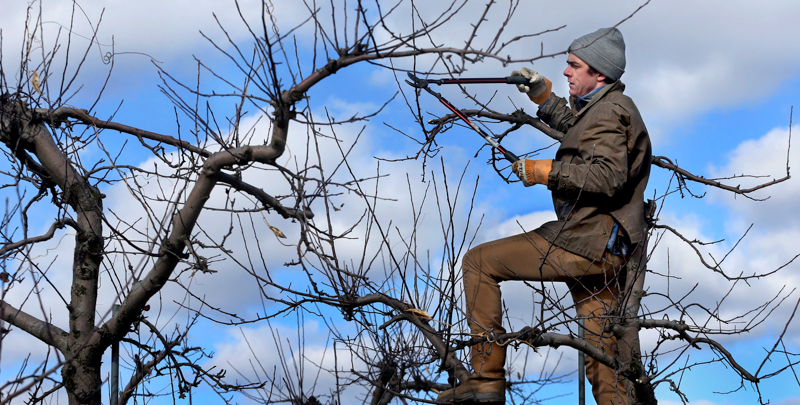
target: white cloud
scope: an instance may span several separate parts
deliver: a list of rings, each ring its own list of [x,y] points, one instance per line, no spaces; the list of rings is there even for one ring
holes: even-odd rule
[[[234,40],[242,39],[250,35],[240,16],[234,1],[223,3],[211,0],[185,1],[169,1],[145,0],[138,2],[109,2],[101,0],[87,0],[76,3],[43,0],[31,2],[31,15],[35,20],[41,8],[45,30],[54,36],[57,29],[61,28],[64,37],[72,19],[74,40],[79,47],[87,45],[94,29],[98,29],[96,42],[102,46],[104,51],[111,51],[112,42],[116,53],[140,52],[162,61],[178,56],[182,57],[192,53],[200,46],[208,46],[200,31],[216,39],[223,39],[216,20],[225,28]],[[0,24],[4,29],[4,52],[16,52],[15,47],[22,42],[28,2],[19,2],[8,8],[0,19]],[[295,26],[304,20],[307,10],[303,7],[296,7],[288,2],[271,2],[275,15],[284,29]],[[253,27],[256,35],[261,34],[261,12],[262,2],[253,0],[239,0],[238,5],[243,15]]]
[[[749,177],[725,181],[729,184],[740,185],[743,189],[787,176],[787,165],[792,168],[795,162],[800,161],[800,151],[794,146],[787,155],[790,140],[788,127],[776,128],[759,138],[745,140],[729,153],[728,160],[719,167],[711,167],[711,175],[717,177],[742,176],[742,175],[761,176],[757,178]],[[786,230],[800,227],[800,219],[795,215],[791,215],[800,196],[800,187],[794,179],[790,180],[756,192],[752,196],[758,199],[768,199],[764,201],[754,201],[743,198],[734,198],[729,193],[714,191],[712,195],[713,201],[731,209],[736,215],[735,229],[742,229],[746,224],[753,223],[757,224],[757,228],[766,226],[774,230]],[[796,134],[800,128],[795,126],[792,132]]]
[[[241,381],[262,381],[273,378],[278,387],[277,392],[287,393],[283,383],[287,380],[297,382],[299,378],[304,378],[307,389],[320,373],[320,366],[323,370],[319,387],[326,393],[335,386],[335,382],[327,370],[335,370],[337,360],[340,370],[347,370],[358,361],[345,351],[334,354],[326,333],[316,321],[303,323],[301,331],[292,328],[266,325],[231,330],[214,345],[216,353],[213,359],[208,361],[205,366],[228,370],[230,378]]]
[[[638,104],[658,145],[664,142],[675,122],[683,122],[707,111],[749,103],[767,96],[783,82],[800,71],[800,56],[786,51],[800,34],[791,17],[800,13],[800,5],[792,2],[760,3],[718,0],[703,2],[681,1],[652,2],[620,27],[625,36],[628,50],[628,69],[624,77],[629,93]],[[117,52],[140,52],[167,63],[164,68],[191,81],[195,74],[190,55],[198,55],[213,65],[219,54],[198,34],[201,30],[228,47],[211,13],[216,14],[234,41],[248,42],[251,36],[241,22],[236,7],[208,0],[189,4],[184,2],[106,3],[94,0],[80,3],[90,21],[95,22],[105,6],[99,39],[100,43],[110,43],[113,35]],[[565,50],[574,38],[596,28],[615,24],[640,5],[622,0],[599,3],[585,3],[578,7],[564,7],[561,2],[552,1],[522,3],[501,37],[501,41],[566,24],[564,29],[510,45],[506,51],[514,58],[537,56],[543,43],[545,54]],[[470,3],[431,37],[434,44],[459,47],[484,8],[482,3]],[[7,72],[17,56],[25,15],[24,2],[0,16],[0,26],[4,27],[3,59]],[[117,91],[126,83],[139,82],[150,72],[149,58],[120,54],[110,89]],[[494,108],[507,111],[513,107],[505,98],[511,97],[518,106],[534,109],[513,87],[476,86],[469,89],[486,99],[496,90],[501,91],[493,104]],[[290,2],[272,2],[279,25],[285,30],[304,21],[305,6],[292,6]],[[562,76],[564,57],[538,60],[534,67],[552,79],[559,94],[567,94]],[[473,42],[479,47],[487,47],[495,34],[492,28],[505,17],[507,10],[496,4],[478,32],[482,35]],[[70,3],[45,2],[41,3],[45,21],[68,25],[72,7]],[[467,64],[468,76],[506,75],[520,66],[503,67],[497,62]],[[412,28],[407,18],[411,13],[401,7],[386,21],[395,32],[407,32]],[[242,12],[254,27],[260,27],[261,1],[240,1]],[[295,33],[302,51],[312,45],[313,25],[311,21]],[[379,86],[393,86],[394,82],[386,74],[370,73],[370,83]],[[91,32],[91,26],[79,11],[74,31],[85,36]],[[331,36],[333,28],[327,20],[330,12],[328,3],[321,6],[321,22]],[[419,11],[430,21],[441,10],[431,5]],[[343,18],[338,18],[338,40],[343,41]],[[89,70],[106,68],[96,61],[83,68]],[[411,67],[411,60],[398,60],[396,66]],[[73,48],[82,50],[82,39],[77,37]],[[56,25],[51,24],[46,29],[53,38]],[[388,34],[381,29],[377,38],[389,39]],[[342,17],[343,9],[340,5],[335,11]],[[93,50],[89,57],[100,59]],[[348,18],[348,25],[354,24],[355,18]],[[426,63],[418,63],[417,68],[424,69]],[[419,61],[433,60],[422,56]]]
[[[518,234],[525,232],[529,232],[537,228],[544,223],[556,220],[556,214],[552,211],[539,211],[515,216],[491,228],[485,230],[482,236],[489,240],[493,240]]]
[[[708,1],[702,2],[681,0],[666,2],[652,2],[620,27],[627,44],[627,69],[622,81],[628,86],[626,91],[639,106],[657,145],[668,140],[667,136],[677,123],[683,123],[705,112],[757,102],[776,90],[781,84],[800,72],[800,55],[788,51],[800,36],[800,28],[792,20],[800,11],[800,4],[789,2]],[[565,7],[561,1],[521,2],[510,25],[504,28],[502,40],[567,24],[564,29],[509,46],[506,52],[513,58],[536,57],[542,49],[547,54],[565,50],[573,39],[599,28],[616,24],[636,9],[640,4],[620,0],[581,4],[575,7]],[[467,12],[457,18],[444,30],[435,34],[433,42],[458,47],[483,11],[483,3],[467,5]],[[486,99],[499,90],[492,107],[501,110],[512,108],[506,97],[510,97],[517,105],[533,111],[534,107],[512,87],[474,86],[468,89]],[[536,61],[533,67],[551,79],[558,94],[566,95],[566,83],[561,75],[564,68],[564,55]],[[466,76],[504,76],[521,66],[502,67],[489,61],[467,66]],[[484,22],[485,32],[473,43],[487,47],[495,33],[488,28],[492,24],[499,24],[507,10],[496,6]],[[448,95],[455,97],[456,90],[445,90]]]

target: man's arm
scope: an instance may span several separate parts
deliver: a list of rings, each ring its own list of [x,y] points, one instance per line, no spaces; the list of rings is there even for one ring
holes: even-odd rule
[[[537,116],[546,124],[552,128],[564,133],[572,126],[575,120],[571,110],[567,105],[567,99],[558,96],[552,92],[545,102],[538,107]]]
[[[580,135],[580,150],[576,152],[582,156],[582,162],[577,163],[554,161],[548,177],[548,188],[572,194],[580,192],[612,197],[625,186],[628,176],[627,123],[631,121],[628,113],[622,108],[614,104],[599,104],[594,106],[590,116],[582,118],[588,122],[587,126]]]

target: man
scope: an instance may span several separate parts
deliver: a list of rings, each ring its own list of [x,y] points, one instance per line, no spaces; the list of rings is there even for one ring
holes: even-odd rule
[[[507,280],[556,281],[568,283],[578,317],[585,319],[587,341],[611,355],[616,352],[616,338],[603,328],[610,311],[618,306],[619,290],[624,284],[622,268],[632,253],[642,251],[647,230],[644,215],[644,193],[649,175],[651,152],[649,137],[641,117],[632,100],[623,94],[624,86],[619,80],[625,69],[625,44],[621,33],[615,28],[605,28],[576,39],[570,46],[565,75],[569,84],[570,103],[551,92],[551,82],[538,73],[525,68],[512,74],[528,77],[531,86],[518,85],[539,106],[538,115],[542,121],[566,134],[553,160],[519,160],[512,167],[525,186],[540,184],[551,190],[557,219],[533,231],[483,244],[470,250],[462,260],[467,320],[473,334],[504,334],[499,283]],[[444,402],[480,402],[503,403],[505,399],[505,346],[492,343],[472,347],[471,358],[473,372],[465,383],[440,394],[438,400]],[[623,378],[610,369],[587,356],[586,374],[597,403],[601,405],[628,403]]]

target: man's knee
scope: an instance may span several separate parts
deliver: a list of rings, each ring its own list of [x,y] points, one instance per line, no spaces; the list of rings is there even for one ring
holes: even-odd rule
[[[480,251],[482,247],[480,245],[469,250],[464,256],[462,260],[462,268],[464,269],[464,273],[477,271],[480,267],[480,261],[481,255]]]

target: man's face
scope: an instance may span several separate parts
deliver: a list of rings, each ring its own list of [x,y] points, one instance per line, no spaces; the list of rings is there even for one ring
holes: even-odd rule
[[[584,96],[593,90],[604,85],[605,76],[595,71],[590,72],[589,65],[570,52],[567,61],[567,67],[563,73],[567,78],[569,85],[569,95],[577,97]]]

